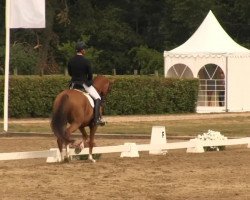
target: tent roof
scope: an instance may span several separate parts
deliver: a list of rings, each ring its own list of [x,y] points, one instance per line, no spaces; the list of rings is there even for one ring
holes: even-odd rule
[[[210,10],[208,14],[202,23],[192,36],[183,44],[176,48],[168,52],[171,53],[183,54],[198,53],[213,53],[217,54],[217,53],[221,54],[228,53],[250,53],[250,50],[247,49],[241,46],[234,41],[225,31],[221,26],[216,18],[212,12]]]

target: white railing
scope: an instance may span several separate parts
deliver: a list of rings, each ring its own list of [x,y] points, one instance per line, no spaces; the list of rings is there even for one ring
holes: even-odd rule
[[[204,153],[204,147],[213,146],[243,145],[247,146],[247,148],[250,148],[250,137],[235,139],[231,139],[216,141],[203,141],[196,139],[192,139],[188,141],[176,142],[171,143],[167,142],[166,135],[165,126],[153,126],[152,129],[150,143],[146,144],[126,143],[123,145],[111,146],[93,147],[93,154],[116,153],[121,153],[120,157],[139,157],[139,151],[149,151],[149,154],[158,154],[156,155],[162,154],[162,155],[166,154],[169,150],[186,149],[186,152],[191,153]],[[47,158],[47,163],[60,162],[61,160],[61,156],[58,148],[51,148],[53,149],[42,151],[22,152],[18,152],[0,153],[0,161],[25,159],[42,158]],[[84,155],[89,155],[89,148],[85,148],[78,154],[76,154],[74,149],[69,149],[69,156]],[[64,156],[66,150],[64,148]]]

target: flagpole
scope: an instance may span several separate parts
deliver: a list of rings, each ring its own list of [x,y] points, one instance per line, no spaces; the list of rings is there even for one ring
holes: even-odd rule
[[[9,70],[10,46],[10,30],[9,25],[10,7],[10,0],[6,0],[6,14],[5,18],[6,20],[5,24],[6,30],[6,34],[5,51],[5,74],[4,91],[4,131],[7,132],[8,130],[8,105],[9,87]]]

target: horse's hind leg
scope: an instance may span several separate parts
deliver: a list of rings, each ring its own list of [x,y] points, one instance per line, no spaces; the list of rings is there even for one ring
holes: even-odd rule
[[[93,125],[90,126],[90,131],[89,146],[89,155],[88,159],[93,162],[97,162],[93,159],[92,152],[94,144],[94,139],[95,133],[97,129],[97,126]]]
[[[69,139],[71,135],[71,134],[79,128],[80,124],[76,123],[71,123],[70,125],[66,130],[66,134]],[[66,158],[69,162],[70,159],[69,150],[69,143],[66,143]]]
[[[79,129],[81,131],[82,135],[83,141],[86,141],[88,139],[88,135],[84,127],[85,126],[80,126]]]
[[[82,148],[83,149],[86,142],[88,138],[88,135],[84,127],[85,126],[80,126],[79,129],[82,134],[82,141],[78,144],[77,145],[75,149],[75,153],[77,154],[81,152]]]
[[[63,141],[62,140],[58,138],[57,141],[58,147],[60,152],[61,160],[62,162],[64,159],[63,154],[62,149],[63,151]]]

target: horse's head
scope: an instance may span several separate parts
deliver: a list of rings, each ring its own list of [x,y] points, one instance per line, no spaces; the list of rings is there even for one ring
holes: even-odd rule
[[[111,91],[112,83],[109,79],[104,76],[99,75],[95,77],[94,82],[93,84],[95,88],[100,95],[102,97],[106,97],[109,92]]]

